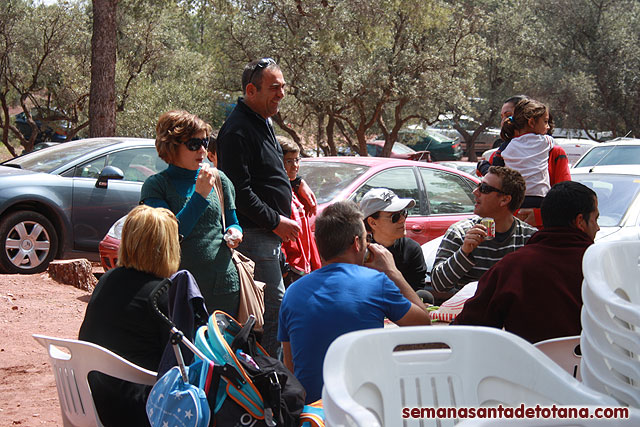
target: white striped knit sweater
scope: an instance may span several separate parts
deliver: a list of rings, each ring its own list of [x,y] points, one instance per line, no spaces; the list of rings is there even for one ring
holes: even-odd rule
[[[443,292],[453,289],[458,290],[471,281],[476,281],[489,269],[505,255],[514,251],[524,245],[537,229],[516,218],[511,234],[504,240],[499,242],[495,239],[484,241],[467,256],[460,249],[463,243],[466,232],[481,219],[478,215],[451,225],[445,234],[437,252],[431,276],[433,289]]]

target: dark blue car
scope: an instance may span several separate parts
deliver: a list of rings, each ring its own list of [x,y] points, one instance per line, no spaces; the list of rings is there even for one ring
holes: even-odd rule
[[[37,144],[45,141],[58,142],[65,142],[67,139],[67,131],[70,126],[66,120],[62,119],[55,119],[61,115],[54,110],[41,110],[35,108],[31,110],[31,114],[38,128],[38,133],[35,140]],[[18,129],[28,141],[31,137],[33,129],[27,121],[25,113],[21,112],[15,116],[15,122]],[[51,119],[44,119],[46,118],[53,118]]]

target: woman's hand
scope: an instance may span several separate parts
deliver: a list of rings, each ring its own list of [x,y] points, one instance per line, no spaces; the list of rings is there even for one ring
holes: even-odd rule
[[[316,214],[317,208],[317,201],[315,195],[309,186],[304,179],[302,179],[297,193],[300,197],[300,200],[304,207],[307,216],[311,216]]]
[[[214,174],[214,170],[207,163],[203,163],[200,168],[196,181],[195,188],[195,192],[196,192],[206,199],[213,188],[215,181]]]
[[[226,242],[227,246],[231,249],[236,249],[242,241],[243,235],[238,229],[234,227],[230,227],[224,235],[223,237]]]
[[[522,208],[524,209],[519,209],[516,216],[521,220],[527,223],[532,226],[537,227],[536,223],[535,212],[533,208]]]

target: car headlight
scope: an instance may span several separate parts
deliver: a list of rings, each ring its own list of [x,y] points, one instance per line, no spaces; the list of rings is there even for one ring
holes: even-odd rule
[[[107,234],[110,237],[119,240],[121,240],[123,226],[127,216],[124,216],[118,220],[112,225]]]

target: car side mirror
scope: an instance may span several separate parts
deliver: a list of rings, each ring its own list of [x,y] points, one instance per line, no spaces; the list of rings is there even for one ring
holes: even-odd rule
[[[114,166],[107,166],[101,171],[95,186],[97,188],[108,188],[108,180],[112,179],[119,180],[124,179],[124,174],[121,169]]]

